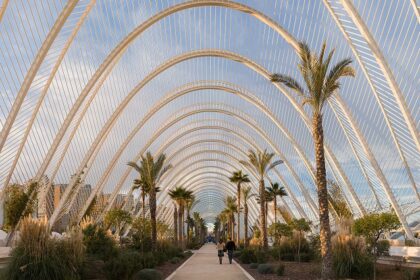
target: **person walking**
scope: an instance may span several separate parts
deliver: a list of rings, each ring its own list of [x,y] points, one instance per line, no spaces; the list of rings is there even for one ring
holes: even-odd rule
[[[219,239],[219,241],[216,246],[217,248],[219,260],[220,264],[222,264],[222,260],[224,256],[225,244],[224,244],[222,239]]]
[[[229,263],[232,264],[233,254],[234,250],[236,250],[236,245],[234,241],[230,238],[229,239],[229,240],[226,244],[226,249],[228,253]]]

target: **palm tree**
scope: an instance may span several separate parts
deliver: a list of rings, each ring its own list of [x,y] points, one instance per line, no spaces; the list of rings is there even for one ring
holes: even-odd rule
[[[312,110],[312,126],[316,160],[316,181],[318,193],[320,228],[321,251],[322,261],[322,279],[328,279],[332,277],[331,233],[329,220],[328,195],[325,164],[324,147],[324,137],[322,119],[322,109],[329,98],[339,89],[341,85],[339,81],[341,77],[355,77],[355,70],[351,66],[352,60],[348,58],[340,61],[330,68],[330,63],[334,53],[334,49],[325,56],[326,43],[323,44],[320,54],[318,55],[310,51],[309,46],[304,42],[299,43],[298,54],[300,61],[298,68],[306,85],[306,90],[294,78],[284,75],[278,74],[274,74],[270,77],[272,82],[282,83],[296,93],[302,100],[302,105],[309,104]]]
[[[190,216],[190,212],[193,207],[200,201],[196,200],[194,195],[191,195],[185,198],[185,206],[187,213],[187,242],[191,241],[190,240],[190,229],[193,225],[193,221]]]
[[[176,203],[174,203],[174,210],[173,214],[174,224],[174,244],[177,245],[178,243],[178,219],[177,221],[178,216],[178,212]]]
[[[224,211],[226,211],[229,220],[230,228],[230,235],[232,239],[234,239],[235,233],[235,225],[234,227],[235,221],[235,215],[233,215],[237,212],[238,206],[237,208],[236,198],[232,196],[227,196],[225,200],[225,205],[226,207]]]
[[[240,240],[240,219],[241,199],[241,184],[243,183],[247,183],[251,182],[247,174],[242,173],[242,171],[240,170],[238,171],[233,172],[232,176],[229,178],[232,183],[236,183],[237,185],[237,196],[238,200],[237,219],[237,243],[239,246]]]
[[[268,248],[267,229],[265,217],[266,216],[265,205],[265,187],[264,180],[268,172],[276,166],[284,162],[280,160],[271,162],[274,156],[274,153],[268,153],[266,149],[264,151],[256,150],[258,151],[249,150],[248,161],[240,161],[243,165],[248,166],[255,169],[255,170],[259,176],[259,184],[260,206],[260,226],[262,234],[264,248]]]
[[[219,219],[222,227],[221,228],[221,236],[220,236],[222,239],[226,239],[226,231],[228,231],[227,227],[228,223],[228,215],[227,211],[223,210],[218,216]]]
[[[162,175],[166,173],[172,166],[170,165],[165,165],[166,156],[163,154],[159,155],[155,162],[154,158],[150,152],[146,152],[146,156],[142,156],[140,161],[140,165],[138,165],[134,162],[129,162],[128,165],[132,167],[139,173],[141,180],[149,189],[149,204],[151,220],[152,234],[152,249],[155,250],[156,248],[157,237],[156,216],[156,188]]]
[[[150,190],[147,184],[146,184],[140,179],[134,179],[132,187],[132,190],[140,189],[141,193],[142,205],[142,218],[145,219],[146,214],[146,210],[145,205],[146,207],[145,200],[147,195],[149,194]],[[160,191],[159,187],[155,187],[155,191],[156,193],[160,192]]]
[[[274,222],[277,222],[277,196],[281,197],[286,196],[287,196],[287,194],[283,186],[280,187],[278,183],[271,183],[271,186],[267,188],[268,193],[273,197],[273,201],[274,217]]]
[[[249,186],[247,187],[242,188],[242,197],[244,204],[244,232],[245,246],[246,248],[249,244],[248,233],[248,200],[256,194],[254,194],[251,193],[251,187]]]
[[[194,226],[194,230],[196,239],[198,236],[199,238],[200,233],[199,231],[200,227],[201,217],[199,213],[198,212],[194,212],[193,214]]]
[[[189,191],[184,188],[185,187],[179,186],[172,190],[168,192],[169,196],[178,204],[178,237],[179,235],[178,240],[181,246],[184,246],[184,216],[186,201],[191,198],[192,194],[192,191]]]

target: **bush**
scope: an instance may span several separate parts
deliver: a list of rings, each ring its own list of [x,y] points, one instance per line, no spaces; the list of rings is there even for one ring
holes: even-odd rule
[[[93,224],[88,224],[83,230],[83,242],[86,247],[86,253],[95,257],[102,260],[106,261],[112,257],[116,256],[118,252],[114,241],[111,236],[108,236],[105,230],[97,225]]]
[[[239,258],[241,256],[242,252],[240,251],[234,251],[233,256],[235,258]]]
[[[276,267],[275,271],[278,276],[283,276],[285,271],[285,265],[281,263]]]
[[[173,257],[170,261],[172,264],[176,264],[180,262],[182,260],[178,257]]]
[[[281,260],[284,261],[295,261],[295,255],[292,253],[289,253],[281,255]]]
[[[74,230],[68,234],[68,239],[59,240],[51,238],[48,226],[46,220],[38,220],[28,217],[23,219],[20,230],[20,238],[11,255],[11,261],[5,270],[6,279],[14,280],[27,279],[43,279],[47,280],[52,279],[80,279],[81,272],[84,259],[84,251],[82,243],[82,239],[80,231]]]
[[[273,265],[269,264],[259,264],[259,267],[258,265],[257,271],[261,274],[270,274],[274,273],[274,269],[275,270]]]
[[[105,264],[103,260],[99,260],[91,258],[87,258],[84,263],[81,275],[82,275],[82,279],[86,280],[93,279],[105,279],[106,277],[104,270],[105,272]]]
[[[414,271],[407,271],[409,270],[404,271],[403,278],[405,280],[420,280],[420,269],[418,269]]]
[[[336,276],[340,278],[353,278],[362,277],[369,278],[373,273],[373,267],[374,263],[371,257],[367,253],[366,247],[363,241],[363,239],[349,235],[338,235],[333,238],[333,242],[332,246],[333,250],[333,265]]]
[[[257,262],[257,259],[253,250],[251,249],[244,249],[242,252],[241,256],[239,258],[242,263],[247,264],[253,263]]]
[[[377,255],[380,256],[389,256],[389,252],[390,244],[388,240],[379,240],[377,244]]]
[[[300,261],[303,262],[310,262],[312,258],[312,256],[308,253],[301,253],[300,256]],[[295,261],[299,261],[299,259],[298,255],[294,255],[294,259]]]
[[[257,269],[259,265],[258,263],[252,263],[249,265],[250,269]]]
[[[132,280],[159,280],[163,279],[163,277],[162,273],[154,269],[143,269],[136,273],[132,278]]]
[[[111,259],[105,263],[105,270],[107,278],[111,280],[114,279],[120,279],[129,280],[135,273],[143,268],[143,256],[138,252],[130,250],[121,250],[117,257]]]
[[[269,259],[270,258],[269,253],[268,251],[264,250],[260,249],[262,250],[257,250],[256,249],[255,254],[257,261],[257,263],[266,263]]]

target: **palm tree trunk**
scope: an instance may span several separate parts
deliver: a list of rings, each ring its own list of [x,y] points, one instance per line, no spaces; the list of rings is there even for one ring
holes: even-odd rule
[[[274,210],[274,222],[277,223],[277,202],[276,197],[278,196],[274,196],[273,204]]]
[[[248,207],[247,203],[244,203],[244,233],[245,243],[245,247],[248,247],[249,242],[248,235]]]
[[[276,201],[277,196],[275,194],[274,197],[273,203],[274,217],[274,223],[277,223],[277,199]],[[276,243],[277,242],[276,237],[277,239],[277,227],[275,226],[274,242]]]
[[[235,218],[234,213],[232,213],[232,217],[231,219],[232,223],[231,230],[232,231],[231,234],[231,239],[234,240],[235,238]]]
[[[178,244],[178,222],[177,217],[178,219],[178,213],[177,208],[178,207],[174,206],[174,243],[176,247]]]
[[[190,218],[190,212],[188,208],[187,209],[187,243],[190,242],[190,230],[189,232],[190,226],[190,222],[189,224]]]
[[[238,183],[237,188],[237,196],[238,200],[237,209],[237,244],[239,247],[240,243],[240,215],[241,197],[241,185],[242,184]]]
[[[262,235],[263,246],[266,250],[268,247],[267,230],[266,223],[266,219],[265,200],[265,191],[264,180],[265,179],[261,178],[259,183],[260,207],[260,228]]]
[[[151,188],[149,196],[149,203],[151,220],[152,240],[151,245],[152,243],[152,250],[155,251],[156,249],[157,234],[156,221],[156,196],[155,187],[154,184]]]
[[[141,193],[142,199],[142,212],[143,220],[145,219],[145,215],[146,211],[145,206],[145,197],[146,195],[143,189],[142,191],[142,195]]]
[[[320,240],[321,246],[322,268],[321,275],[322,279],[332,279],[332,263],[331,240],[331,235],[329,218],[328,199],[328,195],[326,179],[326,175],[324,151],[324,140],[322,120],[322,115],[319,113],[314,113],[313,118],[313,134],[316,158],[316,180],[318,192],[319,211],[320,227]]]
[[[179,205],[178,214],[178,229],[179,239],[178,237],[179,246],[183,247],[183,239],[182,226],[183,228],[182,220],[183,206],[181,205]]]

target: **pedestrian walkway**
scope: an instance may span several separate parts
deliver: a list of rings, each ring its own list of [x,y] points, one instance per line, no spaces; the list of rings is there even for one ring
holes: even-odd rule
[[[226,253],[221,266],[217,256],[216,246],[213,244],[206,244],[201,248],[182,266],[177,270],[173,276],[167,279],[182,280],[208,280],[226,279],[233,280],[245,280],[254,279],[246,276],[244,271],[235,263],[231,264],[230,265]]]

